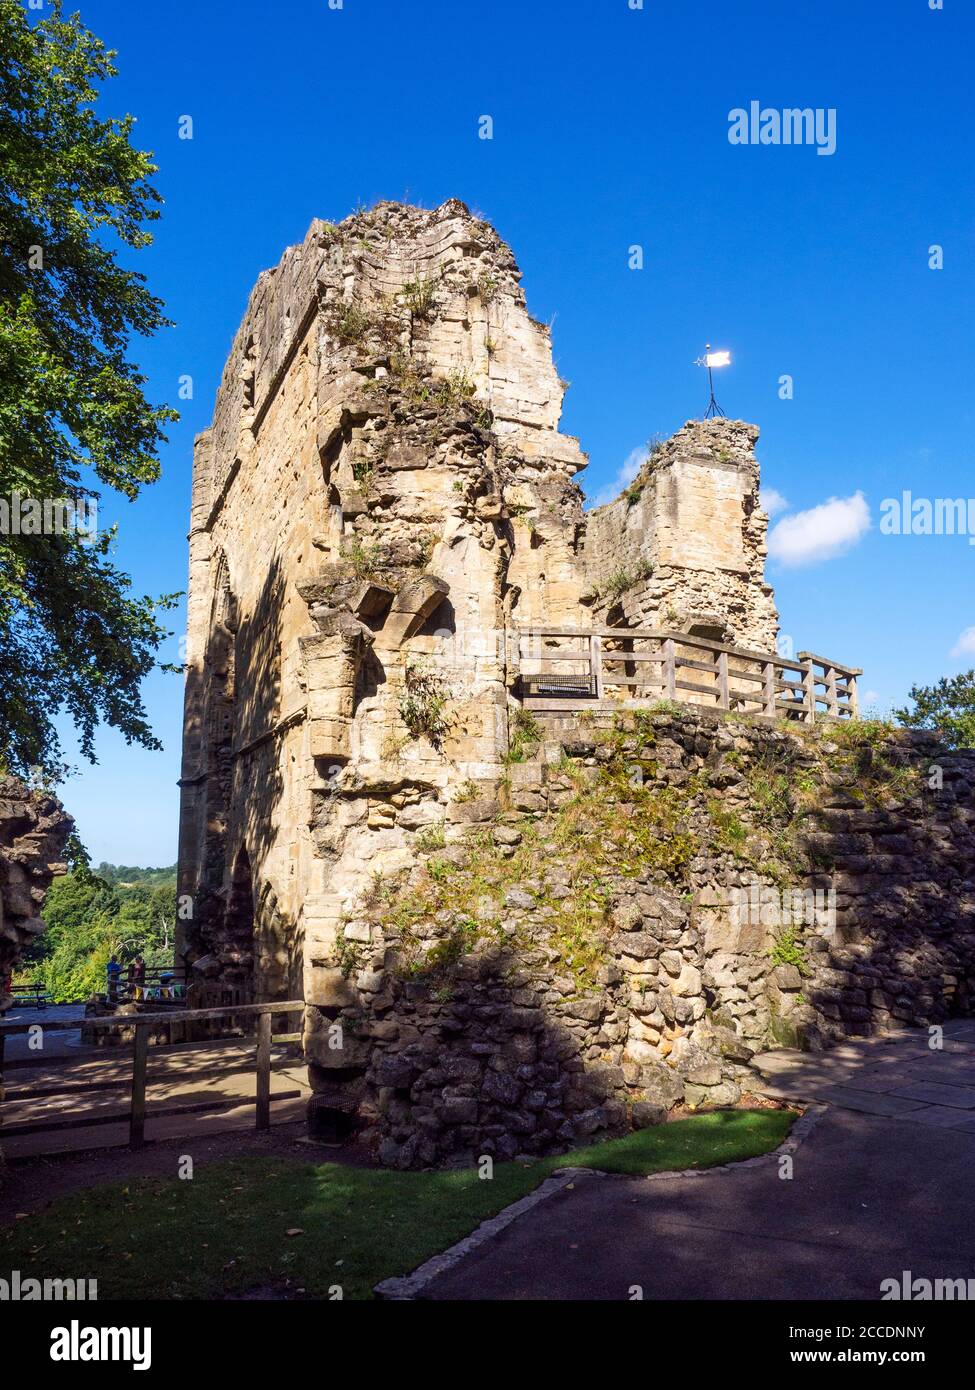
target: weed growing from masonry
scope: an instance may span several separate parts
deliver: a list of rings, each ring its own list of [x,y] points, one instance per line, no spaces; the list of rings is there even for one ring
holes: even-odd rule
[[[654,571],[652,564],[644,559],[632,570],[621,568],[610,575],[603,586],[595,586],[592,590],[593,599],[617,600],[637,584],[652,577]]]
[[[436,302],[436,281],[434,277],[416,279],[405,283],[403,287],[403,299],[406,306],[414,317],[423,320],[427,320],[432,317]]]
[[[806,960],[803,944],[794,927],[787,927],[778,936],[767,954],[775,966],[783,965],[794,966],[803,977],[809,976],[811,972]]]
[[[478,295],[482,303],[486,305],[492,302],[498,292],[498,280],[488,272],[482,272],[478,278],[476,285]]]
[[[507,764],[515,764],[524,762],[534,757],[542,740],[542,734],[539,724],[530,711],[519,708],[511,722],[512,730],[508,749],[502,760]]]
[[[403,687],[399,701],[399,713],[412,738],[417,739],[425,735],[436,749],[441,749],[450,725],[446,713],[449,697],[449,691],[443,679],[430,669],[418,663],[408,663],[404,672]]]
[[[423,828],[418,832],[415,838],[415,846],[422,853],[430,853],[437,849],[443,849],[446,845],[446,838],[444,822],[440,821]]]
[[[359,973],[366,965],[368,958],[368,947],[363,943],[351,941],[345,937],[345,922],[340,922],[336,941],[333,951],[335,963],[345,978],[349,978]]]
[[[331,318],[329,327],[341,345],[348,346],[358,343],[367,337],[373,326],[373,322],[370,315],[353,302],[343,305]]]
[[[365,546],[360,538],[356,537],[343,545],[341,554],[344,561],[350,565],[357,579],[373,579],[382,577],[388,570],[387,556],[383,546],[376,544]]]
[[[924,783],[923,771],[918,764],[912,765],[900,755],[896,744],[890,740],[895,728],[888,720],[856,720],[836,725],[830,736],[837,749],[830,759],[832,769],[854,798],[875,809],[883,809],[916,797],[921,793]]]
[[[628,508],[634,506],[640,499],[646,487],[647,477],[635,480],[625,489],[622,495],[626,502]],[[656,458],[667,441],[659,435],[654,435],[646,444],[647,457],[643,465],[643,469]]]

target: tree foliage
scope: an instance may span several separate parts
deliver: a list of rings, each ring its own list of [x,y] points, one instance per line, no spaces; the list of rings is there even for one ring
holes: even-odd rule
[[[0,0],[0,499],[90,500],[101,482],[131,500],[158,476],[157,450],[173,411],[147,402],[144,378],[126,356],[130,337],[154,333],[167,322],[160,302],[118,257],[151,241],[146,224],[159,216],[160,197],[149,181],[156,166],[130,142],[134,118],[101,117],[94,108],[103,82],[116,74],[112,54],[75,16],[64,20],[59,0],[42,21],[31,23],[21,0]],[[114,533],[15,534],[10,524],[0,534],[0,751],[13,771],[58,763],[60,748],[53,720],[66,710],[78,729],[82,753],[93,762],[94,730],[104,720],[131,742],[159,747],[147,722],[139,688],[167,631],[157,622],[159,610],[173,607],[177,596],[133,598],[128,577],[111,562]]]
[[[42,914],[47,930],[37,938],[16,977],[19,983],[41,983],[55,1002],[76,1002],[106,990],[106,966],[113,953],[124,963],[141,954],[148,967],[172,967],[176,911],[176,870],[120,868],[105,864],[97,872],[73,872],[55,880],[46,897]]]
[[[975,748],[975,668],[952,678],[942,678],[936,685],[929,687],[913,686],[908,696],[913,702],[913,708],[905,707],[894,712],[901,724],[909,727],[939,731],[950,748]]]

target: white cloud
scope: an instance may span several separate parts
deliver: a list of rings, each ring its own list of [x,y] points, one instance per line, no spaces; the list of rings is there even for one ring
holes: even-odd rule
[[[846,499],[833,498],[812,508],[784,518],[773,527],[768,539],[769,556],[786,567],[798,567],[831,559],[843,554],[859,541],[871,525],[869,506],[861,491]]]
[[[949,655],[953,658],[975,655],[975,625],[964,630],[960,635],[951,651]]]
[[[630,452],[613,480],[598,491],[588,504],[593,507],[600,506],[615,499],[629,483],[633,481],[648,457],[647,446],[640,446]]]
[[[760,491],[759,499],[761,508],[771,517],[789,509],[790,505],[787,499],[774,487],[762,487]]]

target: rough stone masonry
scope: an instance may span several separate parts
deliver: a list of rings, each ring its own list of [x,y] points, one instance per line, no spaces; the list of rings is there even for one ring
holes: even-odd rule
[[[492,228],[454,200],[431,212],[387,202],[336,225],[320,221],[257,282],[222,378],[212,426],[197,441],[194,464],[179,890],[194,907],[178,944],[199,1001],[305,999],[304,1041],[319,1122],[368,1126],[385,1161],[402,1166],[561,1147],[583,1135],[656,1120],[673,1104],[734,1101],[751,1051],[771,1032],[822,1042],[834,1031],[942,1014],[967,1002],[971,985],[971,765],[963,756],[946,771],[947,799],[896,812],[937,752],[907,743],[866,749],[884,771],[882,806],[861,802],[862,744],[806,747],[826,735],[715,721],[702,709],[655,714],[666,726],[577,725],[526,716],[517,699],[510,633],[519,626],[653,626],[771,652],[778,620],[764,569],[766,518],[759,504],[756,428],[736,421],[693,422],[652,449],[638,477],[618,500],[586,513],[575,477],[586,457],[558,427],[564,386],[553,364],[548,330],[529,317],[514,257]],[[840,933],[737,920],[733,889],[807,881],[815,869],[841,890]],[[892,940],[899,913],[874,883],[879,845],[914,863],[902,890],[915,906],[938,897],[939,938]],[[784,737],[806,752],[803,804],[784,803],[767,761]],[[755,778],[773,778],[766,825],[754,823]]]
[[[45,895],[54,877],[67,871],[62,856],[74,827],[73,819],[65,813],[59,801],[47,791],[30,788],[16,777],[0,775],[0,1021],[16,1000],[8,988],[11,977],[28,947],[45,928],[40,915]],[[4,1074],[0,1066],[0,1106],[4,1097]],[[2,1182],[3,1154],[0,1149],[0,1178]]]
[[[10,776],[0,776],[0,1014],[9,1009],[14,1001],[4,987],[26,949],[45,928],[40,914],[46,892],[55,876],[67,871],[61,857],[74,827],[73,819],[65,813],[59,801],[47,791],[31,789],[18,779]]]

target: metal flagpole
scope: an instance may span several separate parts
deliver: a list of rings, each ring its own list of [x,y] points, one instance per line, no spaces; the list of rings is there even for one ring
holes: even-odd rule
[[[730,365],[730,354],[726,351],[711,353],[711,344],[706,344],[704,357],[697,359],[695,365],[705,366],[708,372],[709,390],[709,403],[704,415],[705,420],[718,417],[725,418],[724,413],[715,398],[712,367]]]
[[[709,391],[710,395],[709,404],[704,417],[706,419],[720,416],[723,417],[723,413],[716,400],[714,392],[712,367],[709,359],[710,349],[710,344],[706,344],[706,358],[709,382]]]

